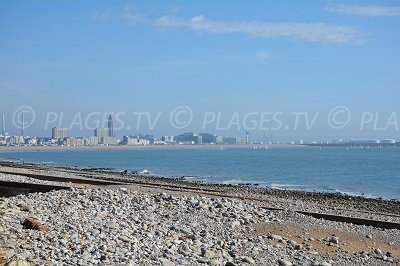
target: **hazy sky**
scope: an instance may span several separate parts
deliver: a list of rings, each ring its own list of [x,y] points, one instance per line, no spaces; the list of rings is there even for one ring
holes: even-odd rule
[[[50,136],[50,127],[60,124],[71,129],[71,135],[91,135],[91,127],[78,127],[81,118],[92,126],[95,121],[109,113],[125,112],[119,118],[124,121],[116,135],[134,133],[175,134],[188,131],[208,131],[225,135],[243,135],[247,128],[255,137],[274,131],[275,139],[386,138],[400,139],[400,1],[121,1],[13,1],[0,1],[0,112],[5,112],[7,130],[11,135],[19,132],[12,122],[13,113],[21,106],[30,106],[35,112],[35,122],[26,130],[29,135]],[[193,116],[192,122],[182,128],[171,126],[171,115],[180,105],[189,107]],[[298,126],[294,126],[296,113],[308,112],[309,120],[316,120],[308,130],[303,115],[299,115]],[[340,122],[347,122],[346,113],[332,114],[340,105],[350,112],[349,122],[341,128]],[[260,122],[262,112],[276,114],[274,122]],[[138,124],[139,112],[150,112],[150,122],[156,121],[154,127],[148,126],[146,115]],[[181,113],[176,121],[183,124],[190,114]],[[59,119],[54,123],[46,123],[46,118],[54,120],[56,113]],[[340,125],[332,128],[328,119],[332,119]],[[86,117],[92,112],[101,112],[99,116]]]

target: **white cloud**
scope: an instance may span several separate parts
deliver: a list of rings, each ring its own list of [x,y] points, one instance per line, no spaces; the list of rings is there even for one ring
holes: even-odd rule
[[[262,38],[286,38],[303,41],[326,43],[347,44],[360,44],[364,42],[364,35],[356,27],[338,26],[321,23],[272,23],[256,21],[243,21],[239,22],[221,21],[208,20],[203,16],[196,16],[187,20],[179,19],[167,16],[163,16],[153,21],[153,25],[160,29],[181,28],[199,32],[214,34],[219,34],[240,33]]]
[[[112,14],[111,11],[100,12],[98,11],[94,11],[92,14],[91,18],[93,22],[101,21],[105,21],[110,19],[112,18]]]
[[[148,23],[147,19],[145,17],[138,13],[133,11],[129,6],[128,6],[124,8],[123,16],[122,16],[125,21],[127,21],[130,26],[134,26],[138,24],[144,23]]]
[[[173,14],[175,14],[181,12],[183,10],[182,6],[175,6],[171,8],[166,11],[166,13]]]
[[[337,6],[331,6],[326,8],[326,10],[337,13],[348,15],[374,16],[400,16],[400,6],[390,6],[368,5],[339,5]]]
[[[260,62],[264,62],[267,61],[270,57],[269,53],[268,53],[265,51],[261,51],[257,53],[256,56],[257,60],[262,61]]]

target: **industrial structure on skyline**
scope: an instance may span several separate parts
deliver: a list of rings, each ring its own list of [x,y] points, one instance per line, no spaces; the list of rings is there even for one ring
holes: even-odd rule
[[[23,138],[24,134],[24,129],[25,123],[24,118],[24,114],[22,111],[21,116],[21,135]]]
[[[1,135],[4,136],[6,135],[5,130],[5,115],[3,111],[2,116],[2,128]]]

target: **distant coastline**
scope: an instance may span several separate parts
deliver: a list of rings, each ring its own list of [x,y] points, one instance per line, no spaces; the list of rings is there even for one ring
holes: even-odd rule
[[[250,148],[259,147],[266,148],[264,147],[273,148],[295,148],[308,147],[305,145],[281,144],[241,144],[221,145],[217,144],[213,145],[202,144],[184,145],[177,144],[175,145],[135,145],[131,146],[127,145],[104,146],[100,145],[96,146],[0,146],[0,152],[29,152],[60,151],[68,151],[91,150],[145,150],[150,149],[154,150],[161,149],[159,150],[168,149],[220,149],[221,147],[226,148]]]

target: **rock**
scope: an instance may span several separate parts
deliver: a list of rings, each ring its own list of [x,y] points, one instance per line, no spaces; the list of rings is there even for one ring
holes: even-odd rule
[[[14,249],[4,249],[0,250],[0,258],[9,258],[13,257],[14,253],[15,255]]]
[[[209,260],[203,258],[199,258],[198,257],[197,262],[201,263],[205,263],[204,264],[209,262]]]
[[[366,235],[366,238],[371,239],[372,239],[372,236],[370,235]]]
[[[160,258],[159,260],[160,260],[162,266],[175,266],[175,263],[169,260],[164,258]]]
[[[203,209],[208,209],[211,207],[207,204],[202,204],[201,207]]]
[[[220,260],[212,260],[208,263],[211,265],[216,266],[223,266],[223,262]]]
[[[278,264],[282,266],[292,266],[293,264],[289,261],[282,259],[278,259]]]
[[[105,227],[112,229],[117,229],[118,227],[118,223],[117,225],[116,221],[113,220],[105,224]]]
[[[225,206],[221,203],[216,203],[218,204],[214,207],[218,208],[222,208]]]
[[[24,203],[21,203],[17,205],[20,209],[22,211],[26,211],[26,212],[30,211],[31,208],[29,207],[30,206]]]
[[[220,250],[212,249],[209,248],[207,249],[203,252],[203,257],[207,257],[205,258],[210,259],[220,258],[222,256],[222,252]]]
[[[125,236],[119,236],[118,239],[124,242],[131,242],[133,241],[129,238]]]
[[[393,262],[394,261],[393,258],[389,257],[386,257],[385,261],[389,262]]]
[[[319,262],[318,266],[331,266],[331,264],[325,261],[324,261],[320,263]]]
[[[339,238],[334,236],[332,236],[329,240],[330,243],[335,244],[339,244]]]
[[[46,226],[41,224],[37,219],[31,217],[26,219],[25,219],[22,225],[24,229],[30,229],[37,230],[45,232],[48,232],[49,230],[50,229]]]
[[[239,221],[236,220],[231,223],[231,227],[234,228],[241,225]]]
[[[361,257],[364,259],[369,259],[369,257],[367,253],[363,251],[361,253]]]
[[[16,260],[12,260],[6,263],[5,266],[30,266],[32,265],[28,262],[24,260],[18,259]]]
[[[236,264],[232,262],[226,262],[224,266],[236,266]]]
[[[303,248],[301,244],[296,244],[294,247],[295,250],[301,250]]]
[[[278,235],[273,234],[269,236],[270,239],[280,241],[278,240],[283,240],[283,238],[282,237]]]
[[[247,263],[250,264],[255,264],[255,260],[253,258],[246,256],[244,257],[243,257],[242,261]]]
[[[384,255],[382,251],[378,248],[379,249],[374,249],[374,251],[373,251],[375,255],[377,255],[381,257]]]

